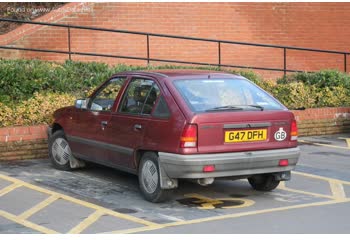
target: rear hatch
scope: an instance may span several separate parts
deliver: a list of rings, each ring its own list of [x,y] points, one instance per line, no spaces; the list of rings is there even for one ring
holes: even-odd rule
[[[251,151],[286,148],[296,147],[297,143],[295,140],[291,141],[291,125],[293,121],[295,122],[293,113],[285,110],[280,111],[247,111],[206,113],[196,114],[192,120],[192,123],[197,125],[198,129],[198,153],[213,153],[247,151]]]

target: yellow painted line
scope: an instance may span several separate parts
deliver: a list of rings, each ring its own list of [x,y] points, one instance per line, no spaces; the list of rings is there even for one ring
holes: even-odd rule
[[[286,187],[285,181],[280,181],[280,183],[278,187],[280,189],[282,189]]]
[[[294,174],[303,176],[312,178],[317,179],[318,179],[330,182],[332,181],[336,181],[341,183],[344,184],[350,184],[350,182],[345,181],[331,178],[322,176],[315,175],[307,173],[296,171],[291,172]]]
[[[296,189],[294,189],[287,187],[280,187],[282,188],[278,188],[284,190],[291,192],[298,193],[302,194],[309,195],[316,197],[322,198],[335,199],[334,197],[330,195],[320,194],[312,192],[305,191]]]
[[[327,144],[315,143],[310,141],[302,140],[298,140],[298,142],[306,143],[309,144],[318,146],[322,146],[334,148],[343,149],[350,150],[350,148],[346,147],[336,146]]]
[[[101,234],[127,234],[140,232],[145,231],[157,230],[158,229],[164,228],[164,225],[159,224],[161,225],[157,226],[148,226],[136,228],[127,229],[123,230],[118,230],[109,232],[105,232]]]
[[[333,181],[329,182],[333,196],[336,199],[341,200],[346,199],[346,195],[342,184],[340,182],[336,181]]]
[[[82,232],[83,231],[95,222],[102,216],[105,214],[103,211],[98,210],[94,212],[83,221],[73,228],[67,233],[72,234],[77,234]]]
[[[342,139],[346,141],[348,148],[350,148],[350,138],[344,138],[341,137],[337,139]]]
[[[109,215],[110,215],[127,220],[141,224],[149,226],[157,226],[160,224],[155,223],[142,219],[128,215],[116,212],[112,210],[104,208],[95,204],[94,204],[77,199],[63,194],[39,187],[11,177],[4,175],[0,174],[0,178],[4,179],[11,182],[17,183],[23,185],[23,186],[33,190],[51,195],[56,195],[60,198],[82,206],[96,210],[100,210]]]
[[[20,218],[14,215],[4,211],[0,210],[0,216],[1,216],[13,222],[20,224],[24,226],[32,229],[42,233],[53,234],[57,234],[58,232],[36,224],[28,221],[24,219],[20,219]]]
[[[296,205],[283,207],[268,209],[259,210],[239,213],[229,214],[218,216],[205,218],[186,221],[180,222],[176,222],[164,224],[161,226],[166,227],[185,225],[199,223],[218,220],[229,219],[241,217],[254,215],[282,211],[294,209],[299,209],[309,207],[322,206],[340,203],[349,202],[350,202],[350,198],[345,200],[334,200],[323,202],[311,203]]]
[[[18,183],[14,183],[0,190],[0,197],[5,195],[10,192],[22,186],[23,185]]]
[[[30,209],[26,211],[20,215],[18,217],[22,219],[26,219],[30,217],[31,216],[49,205],[58,199],[60,198],[56,195],[52,195],[43,201],[39,203]]]

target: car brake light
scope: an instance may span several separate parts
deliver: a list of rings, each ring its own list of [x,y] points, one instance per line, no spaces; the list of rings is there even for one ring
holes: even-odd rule
[[[288,159],[281,159],[279,162],[279,166],[288,166],[289,164],[289,163]]]
[[[203,172],[214,172],[215,170],[215,165],[207,165],[203,167]]]
[[[296,141],[298,138],[298,130],[296,120],[293,120],[291,124],[291,141]]]
[[[185,126],[180,139],[180,147],[183,148],[193,148],[197,147],[197,125],[193,124],[189,124]]]

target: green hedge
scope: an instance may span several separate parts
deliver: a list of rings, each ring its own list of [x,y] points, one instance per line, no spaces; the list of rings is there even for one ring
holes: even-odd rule
[[[0,60],[0,127],[12,125],[27,125],[43,123],[47,123],[50,121],[52,112],[59,107],[64,106],[75,98],[84,97],[93,89],[104,81],[113,74],[118,72],[131,70],[189,68],[195,68],[190,66],[173,66],[169,65],[158,67],[148,67],[121,65],[112,66],[102,63],[91,63],[68,61],[62,64],[51,62],[36,60]],[[266,81],[252,71],[227,71],[234,73],[239,74],[248,78],[273,95],[289,108],[302,108],[350,106],[350,75],[334,70],[328,70],[312,73],[297,73],[289,75],[276,81]],[[218,68],[200,67],[196,67],[196,69],[204,69],[219,70]]]

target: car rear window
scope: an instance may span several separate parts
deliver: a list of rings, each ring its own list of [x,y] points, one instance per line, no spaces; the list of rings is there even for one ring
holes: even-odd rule
[[[249,81],[244,79],[194,79],[189,80],[175,80],[174,82],[175,86],[192,111],[197,112],[222,111],[246,111],[255,110],[259,111],[266,110],[281,110],[286,108],[279,103],[279,102],[267,93]]]

